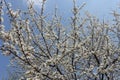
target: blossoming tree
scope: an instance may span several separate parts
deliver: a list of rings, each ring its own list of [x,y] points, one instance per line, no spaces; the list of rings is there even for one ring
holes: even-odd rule
[[[63,25],[61,21],[62,19],[61,17],[57,15],[57,8],[55,8],[55,11],[52,18],[49,20],[47,15],[44,14],[44,8],[46,0],[43,0],[42,3],[41,7],[40,12],[35,9],[32,3],[28,1],[29,3],[28,9],[27,11],[17,10],[17,11],[12,9],[10,5],[4,0],[2,0],[0,6],[0,39],[2,42],[1,46],[0,44],[0,49],[4,55],[11,56],[11,62],[15,67],[19,67],[20,68],[16,71],[22,73],[19,79],[22,80],[119,80],[120,78],[120,27],[119,18],[120,18],[117,12],[113,12],[114,18],[114,20],[112,24],[110,24],[104,21],[99,21],[96,17],[92,16],[88,13],[86,13],[84,17],[80,16],[80,11],[84,6],[85,4],[79,7],[76,6],[75,0],[73,0],[73,7],[72,11],[73,15],[71,18],[71,21],[69,26]],[[7,13],[9,17],[10,22],[10,26],[11,26],[9,30],[5,30],[3,23],[2,12],[3,14],[3,4],[7,9]]]

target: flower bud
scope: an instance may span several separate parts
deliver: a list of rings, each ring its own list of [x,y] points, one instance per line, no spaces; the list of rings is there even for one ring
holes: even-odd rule
[[[3,17],[0,17],[0,22],[1,24],[4,20]]]

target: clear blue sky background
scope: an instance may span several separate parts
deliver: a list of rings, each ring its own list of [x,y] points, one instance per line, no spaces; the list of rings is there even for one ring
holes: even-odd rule
[[[84,2],[86,2],[86,6],[83,9],[83,11],[88,11],[93,15],[97,16],[98,18],[102,19],[104,18],[106,20],[112,20],[111,16],[110,14],[112,10],[117,10],[120,4],[120,0],[77,0],[78,5],[80,5]],[[62,16],[67,17],[71,15],[72,3],[73,5],[72,0],[48,0],[48,2],[46,4],[46,12],[52,14],[52,10],[53,12],[54,10],[55,5],[57,5],[58,9],[59,9],[60,15],[64,15]],[[1,80],[2,76],[6,76],[6,71],[8,66],[7,66],[9,63],[9,58],[7,57],[5,57],[0,54],[0,80]],[[13,6],[13,8],[18,9],[16,8],[22,9],[20,8],[25,9],[25,6],[28,4],[24,1],[26,0],[7,0],[7,2],[11,2]],[[6,28],[10,28],[9,27],[8,21],[6,16],[3,16],[6,18],[5,21]],[[36,4],[36,8],[39,8],[38,4],[37,6]],[[33,0],[35,1],[37,0]]]

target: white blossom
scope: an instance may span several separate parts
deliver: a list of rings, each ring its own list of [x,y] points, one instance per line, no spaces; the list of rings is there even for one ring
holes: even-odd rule
[[[6,30],[4,28],[6,27],[4,25],[0,25],[0,32]]]

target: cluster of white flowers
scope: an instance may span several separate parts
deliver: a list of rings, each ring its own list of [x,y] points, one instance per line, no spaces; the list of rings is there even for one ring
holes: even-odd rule
[[[3,24],[2,26],[2,24],[4,20],[2,16],[3,16],[3,5],[1,0],[0,7],[0,38],[3,38],[4,32],[4,28],[5,28]]]
[[[44,2],[41,8],[41,12],[40,14],[36,11],[35,10],[33,5],[31,3],[29,6],[27,14],[22,13],[22,11],[20,12],[20,10],[16,11],[12,10],[9,5],[8,8],[8,14],[10,15],[11,21],[11,29],[7,31],[4,29],[4,25],[0,24],[0,38],[3,42],[1,49],[2,50],[4,55],[11,55],[15,57],[12,61],[12,63],[17,62],[17,66],[21,67],[24,71],[23,72],[20,80],[22,80],[22,78],[26,80],[72,80],[76,79],[83,80],[94,79],[101,80],[105,79],[106,80],[110,78],[109,75],[111,74],[115,75],[116,74],[115,70],[119,68],[120,66],[119,62],[120,56],[119,58],[120,49],[119,45],[113,44],[114,41],[111,39],[110,35],[112,31],[111,25],[109,25],[105,23],[101,23],[97,18],[87,14],[84,18],[79,16],[79,10],[85,5],[83,4],[79,9],[76,5],[75,0],[74,0],[73,15],[70,26],[69,33],[66,27],[62,25],[61,20],[57,15],[57,13],[54,14],[52,19],[49,21],[44,15]],[[119,33],[119,31],[113,29],[114,33]],[[119,27],[114,27],[118,29],[120,28],[117,24],[115,25]],[[20,16],[20,13],[23,15],[23,16]],[[2,21],[1,17],[0,21]],[[120,72],[118,69],[118,73]],[[42,1],[45,2],[45,0]]]
[[[4,25],[0,25],[0,30],[1,32],[4,31],[5,26]]]
[[[13,18],[18,18],[20,14],[20,10],[16,11],[13,11],[11,8],[8,13],[10,13]]]

